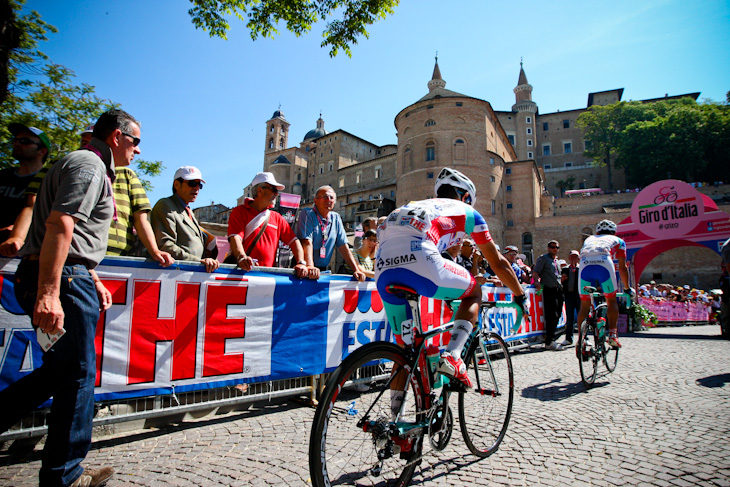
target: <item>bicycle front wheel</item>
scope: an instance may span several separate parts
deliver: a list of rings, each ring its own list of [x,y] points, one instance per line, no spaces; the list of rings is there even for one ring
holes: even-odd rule
[[[597,342],[595,334],[595,328],[587,319],[581,324],[579,337],[576,349],[582,381],[586,388],[590,388],[594,384],[597,374],[599,355],[597,351]]]
[[[471,452],[480,457],[487,457],[496,451],[504,437],[510,420],[514,396],[513,370],[508,348],[502,337],[495,333],[487,332],[481,334],[479,340],[473,340],[465,359],[466,367],[474,389],[459,394],[459,420],[464,441]]]
[[[422,450],[422,433],[409,437],[411,452],[403,452],[410,447],[396,444],[397,429],[423,419],[420,380],[416,373],[407,388],[405,383],[410,367],[401,348],[388,342],[374,342],[360,348],[347,357],[329,378],[323,395],[316,410],[311,431],[309,458],[311,480],[314,486],[321,487],[336,485],[363,486],[405,486],[411,481]],[[391,384],[407,391],[403,413],[396,425],[391,408]]]

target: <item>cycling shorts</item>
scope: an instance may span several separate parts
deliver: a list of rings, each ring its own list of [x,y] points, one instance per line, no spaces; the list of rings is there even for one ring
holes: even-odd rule
[[[376,285],[384,306],[393,333],[399,338],[401,331],[401,324],[404,320],[412,319],[411,309],[406,300],[387,292],[387,285],[402,285],[413,289],[421,296],[444,300],[455,300],[470,294],[477,284],[474,278],[467,269],[442,257],[437,248],[430,240],[422,240],[409,236],[391,238],[381,243],[374,263]]]
[[[581,254],[580,259],[580,272],[579,276],[580,280],[579,291],[581,301],[590,301],[590,295],[584,291],[584,286],[591,286],[602,291],[604,295],[610,297],[616,295],[617,289],[617,283],[615,267],[612,259],[610,255],[601,253],[602,254]]]

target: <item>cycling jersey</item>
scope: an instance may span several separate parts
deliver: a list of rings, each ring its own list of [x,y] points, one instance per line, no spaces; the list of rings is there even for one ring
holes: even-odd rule
[[[476,283],[474,277],[463,267],[442,257],[441,252],[460,243],[468,233],[478,245],[492,240],[486,222],[482,216],[470,206],[457,200],[439,198],[412,202],[393,211],[382,225],[378,227],[379,246],[375,261],[375,275],[376,283],[394,334],[400,336],[400,324],[405,320],[412,319],[410,307],[405,300],[396,297],[386,291],[388,284],[398,284],[410,287],[422,296],[440,299],[458,299],[471,293]]]
[[[607,296],[615,296],[617,291],[616,267],[613,261],[614,257],[626,257],[626,245],[624,240],[614,235],[605,234],[590,236],[586,239],[580,253],[580,283],[579,287],[580,299],[586,301],[590,299],[589,294],[584,291],[584,286],[591,286],[601,290]]]

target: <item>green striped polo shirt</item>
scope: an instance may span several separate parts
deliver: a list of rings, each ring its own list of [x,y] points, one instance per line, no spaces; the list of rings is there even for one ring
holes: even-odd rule
[[[151,211],[151,206],[145,191],[140,182],[135,172],[127,167],[116,167],[115,172],[116,179],[113,184],[113,192],[118,216],[117,221],[112,220],[109,231],[107,255],[126,255],[132,248],[135,241],[133,214],[139,211]]]

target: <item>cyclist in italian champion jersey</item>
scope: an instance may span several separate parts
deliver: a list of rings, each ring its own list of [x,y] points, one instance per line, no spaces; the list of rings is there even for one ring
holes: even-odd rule
[[[440,358],[438,371],[471,387],[465,366],[460,355],[476,321],[482,293],[472,274],[463,267],[442,257],[441,252],[459,243],[469,234],[500,279],[513,293],[515,302],[521,305],[526,316],[525,294],[508,260],[500,254],[491,237],[485,220],[473,207],[477,195],[473,182],[460,172],[449,168],[444,168],[436,180],[436,199],[414,201],[393,211],[378,229],[379,248],[375,263],[375,279],[391,327],[398,340],[402,340],[401,335],[409,336],[412,323],[411,309],[405,300],[385,291],[392,284],[409,286],[422,296],[445,300],[462,300],[456,313],[450,341]]]
[[[582,323],[586,318],[590,310],[590,295],[585,291],[584,286],[591,286],[601,290],[606,298],[607,306],[607,317],[609,332],[608,342],[612,348],[617,349],[621,347],[617,333],[617,325],[619,310],[616,298],[617,288],[616,269],[613,262],[614,256],[618,261],[618,271],[625,288],[630,291],[633,300],[635,294],[633,289],[629,287],[626,259],[626,245],[623,239],[616,236],[617,225],[612,220],[603,220],[596,225],[596,235],[590,236],[586,239],[580,253],[580,280],[579,289],[581,305],[578,317],[578,323]]]

